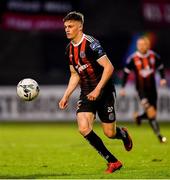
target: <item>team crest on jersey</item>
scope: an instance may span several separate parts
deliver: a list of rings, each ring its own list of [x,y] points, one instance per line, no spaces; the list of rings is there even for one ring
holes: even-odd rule
[[[155,64],[155,59],[153,58],[150,59],[151,64]]]
[[[81,58],[85,58],[86,56],[84,51],[80,51],[80,56]]]

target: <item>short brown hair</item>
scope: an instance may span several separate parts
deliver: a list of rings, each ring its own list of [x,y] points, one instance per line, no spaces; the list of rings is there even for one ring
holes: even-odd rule
[[[69,13],[63,18],[63,22],[70,20],[73,20],[81,22],[83,25],[84,21],[84,15],[82,13],[74,11],[73,11]]]

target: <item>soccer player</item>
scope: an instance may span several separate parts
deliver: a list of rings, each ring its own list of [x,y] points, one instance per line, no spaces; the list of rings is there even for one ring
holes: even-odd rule
[[[134,71],[136,82],[136,89],[138,93],[140,99],[141,105],[142,105],[144,109],[144,113],[140,115],[136,112],[134,115],[134,118],[138,126],[139,125],[140,125],[143,119],[148,119],[152,129],[157,136],[160,142],[164,142],[166,141],[166,137],[162,136],[160,132],[159,124],[156,120],[157,110],[157,92],[155,78],[155,74],[156,70],[158,70],[161,78],[160,83],[161,86],[165,86],[166,82],[163,63],[158,54],[157,55],[154,51],[150,50],[150,44],[149,39],[144,36],[138,38],[136,45],[138,50],[128,57],[126,65],[124,69],[124,74],[123,79],[122,88],[120,91],[120,95],[123,96],[126,94],[124,88],[128,79],[128,75],[133,71]]]
[[[71,12],[63,19],[66,35],[70,42],[67,47],[66,51],[66,55],[68,59],[70,67],[71,76],[66,90],[62,98],[59,103],[59,108],[64,109],[67,107],[69,98],[77,86],[80,85],[81,90],[80,97],[77,103],[77,111],[76,115],[79,131],[84,138],[89,142],[108,163],[108,166],[105,173],[111,173],[122,167],[122,163],[108,150],[101,139],[93,130],[93,122],[95,121],[96,111],[102,123],[102,127],[105,135],[109,138],[114,139],[121,139],[123,143],[126,150],[129,151],[132,149],[132,141],[130,136],[126,128],[116,127],[115,106],[115,89],[112,80],[112,75],[114,70],[113,66],[99,42],[99,41],[90,36],[83,33],[83,28],[84,18],[83,14],[73,11],[75,12]]]

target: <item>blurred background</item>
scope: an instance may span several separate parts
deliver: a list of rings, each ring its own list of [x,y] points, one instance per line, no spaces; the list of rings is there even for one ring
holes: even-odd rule
[[[122,72],[126,59],[135,49],[135,43],[137,38],[141,35],[147,35],[151,42],[151,48],[157,52],[163,59],[166,69],[166,76],[169,85],[170,81],[170,0],[113,0],[102,1],[92,0],[14,0],[1,0],[0,5],[0,98],[0,120],[23,119],[44,119],[48,120],[63,119],[71,119],[75,117],[73,113],[77,95],[73,96],[69,109],[63,113],[58,110],[56,104],[62,95],[69,78],[68,63],[64,56],[65,52],[65,48],[68,42],[65,36],[62,19],[69,12],[73,10],[82,12],[85,16],[85,21],[84,32],[93,36],[100,41],[110,59],[114,65],[116,70],[114,76],[115,82],[118,88],[121,82]],[[38,99],[30,103],[20,102],[16,97],[16,85],[22,79],[29,77],[35,79],[39,84],[41,88],[41,93]],[[134,89],[130,88],[128,92],[128,96],[122,99],[118,96],[118,110],[121,120],[132,119],[132,111],[141,109],[136,102]],[[168,120],[170,116],[170,97],[168,88],[161,91],[161,96],[159,99],[160,115],[160,119],[164,120]]]

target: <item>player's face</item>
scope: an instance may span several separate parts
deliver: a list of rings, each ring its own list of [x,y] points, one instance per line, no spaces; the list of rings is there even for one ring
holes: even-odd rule
[[[72,20],[69,20],[64,22],[64,26],[67,38],[73,40],[78,36],[81,31],[82,33],[82,26],[81,22]]]
[[[147,52],[148,48],[148,43],[143,39],[139,39],[137,42],[137,49],[140,53],[145,54]]]

